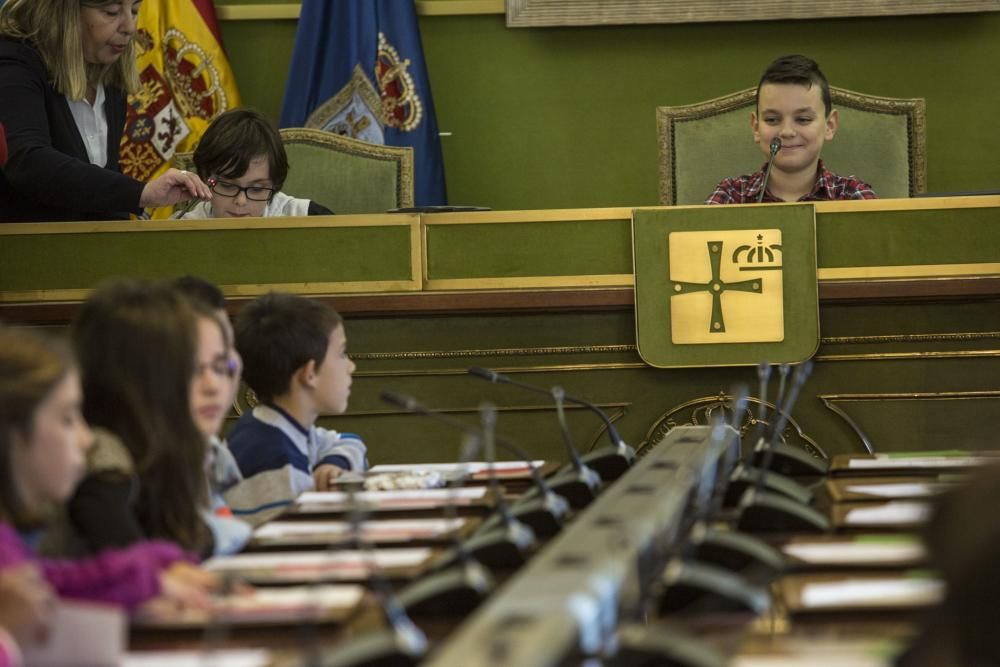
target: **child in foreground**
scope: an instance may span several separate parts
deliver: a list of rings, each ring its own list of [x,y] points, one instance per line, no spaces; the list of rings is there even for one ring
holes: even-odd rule
[[[261,504],[288,502],[305,490],[328,490],[345,470],[362,471],[367,468],[366,447],[357,435],[337,432],[316,426],[318,416],[343,413],[347,407],[354,364],[346,353],[346,337],[342,320],[334,310],[319,302],[290,294],[270,293],[245,306],[235,321],[236,346],[244,362],[244,377],[261,402],[242,417],[229,435],[229,446],[245,478],[279,471],[280,484],[256,500]]]
[[[127,548],[103,550],[98,556],[76,560],[39,558],[32,549],[51,511],[67,501],[83,473],[85,454],[93,442],[93,436],[81,413],[82,394],[79,373],[67,350],[55,343],[25,331],[0,326],[0,574],[4,580],[14,574],[20,579],[19,590],[35,590],[36,596],[44,597],[49,591],[61,597],[114,603],[136,612],[159,605],[190,605],[203,608],[208,606],[208,591],[216,586],[215,577],[190,565],[196,558],[175,544],[159,540],[140,541]],[[38,609],[28,624],[37,627],[45,623]]]

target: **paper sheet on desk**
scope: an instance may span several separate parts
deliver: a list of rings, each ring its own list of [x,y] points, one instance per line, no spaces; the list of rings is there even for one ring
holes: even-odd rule
[[[977,456],[973,455],[957,456],[909,456],[877,455],[873,458],[863,458],[851,459],[848,463],[848,468],[862,470],[886,470],[906,468],[950,468],[979,466],[992,462],[1000,461],[997,456]]]
[[[887,563],[907,563],[920,561],[926,556],[925,548],[917,539],[905,540],[869,541],[865,540],[842,542],[802,542],[786,544],[780,548],[786,554],[808,564],[821,565],[872,564]]]
[[[944,593],[944,583],[936,579],[897,577],[893,578],[875,579],[870,578],[846,579],[833,582],[819,582],[804,584],[800,596],[803,609],[844,608],[860,608],[915,607],[932,605],[940,601]]]
[[[477,474],[488,469],[489,464],[485,462],[470,462],[465,464],[454,463],[404,464],[379,464],[369,469],[368,473],[404,472],[417,471],[458,472],[465,471],[471,474]],[[528,470],[527,461],[499,461],[494,464],[495,471],[506,472],[520,470]],[[532,466],[538,468],[545,464],[544,460],[531,460]]]
[[[779,646],[773,650],[757,655],[746,655],[736,656],[730,664],[734,667],[890,667],[893,663],[892,656],[899,651],[897,646],[888,651],[878,642],[867,641],[863,642],[845,640],[841,642],[820,640],[807,642],[791,641],[787,642],[779,640]]]
[[[273,588],[258,588],[250,595],[233,595],[213,603],[213,614],[224,621],[236,622],[240,621],[275,622],[282,620],[301,617],[303,613],[315,611],[321,615],[334,609],[353,609],[361,600],[365,591],[364,587],[357,585],[322,585]]]
[[[129,653],[121,663],[122,667],[265,667],[271,663],[271,652],[263,649],[242,649],[238,650],[224,650],[208,652],[204,651],[146,651]]]
[[[127,623],[125,612],[118,606],[61,599],[56,603],[51,617],[49,634],[44,643],[36,645],[23,644],[24,664],[33,667],[63,667],[67,665],[115,665],[119,663],[126,649]]]
[[[844,522],[846,526],[885,525],[913,525],[925,522],[930,513],[930,505],[922,502],[912,502],[894,501],[870,507],[860,507],[849,510],[846,514]]]
[[[955,486],[950,484],[926,482],[915,482],[909,483],[865,484],[853,484],[846,487],[847,492],[868,495],[883,498],[913,498],[935,496]]]
[[[446,503],[464,504],[485,498],[488,492],[488,487],[464,487],[456,489],[427,489],[387,491],[365,491],[354,494],[354,503],[369,504],[376,507],[415,504],[423,503],[433,506]],[[300,494],[296,502],[301,506],[316,505],[346,505],[352,499],[348,493],[336,491],[324,492],[311,491]]]
[[[424,539],[441,536],[461,529],[467,523],[464,518],[454,519],[411,519],[366,521],[360,527],[361,539],[368,541],[395,539]],[[340,537],[350,535],[353,530],[352,523],[339,521],[287,521],[269,523],[256,529],[253,534],[254,538],[262,540],[304,537]]]
[[[413,567],[426,561],[431,556],[431,548],[402,548],[400,549],[384,549],[372,552],[359,551],[309,552],[247,553],[209,559],[203,564],[208,570],[219,571],[267,569],[277,571],[313,571],[368,570],[373,560],[381,568],[390,568]]]

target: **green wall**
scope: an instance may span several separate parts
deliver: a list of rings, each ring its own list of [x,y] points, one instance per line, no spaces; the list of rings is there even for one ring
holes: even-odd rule
[[[775,56],[800,51],[817,59],[833,84],[853,90],[899,97],[924,96],[927,100],[928,187],[932,192],[1000,188],[1000,133],[993,122],[1000,104],[1000,13],[977,14],[771,22],[542,29],[506,29],[503,15],[421,17],[421,27],[440,129],[453,134],[443,139],[450,202],[506,209],[647,205],[657,203],[656,106],[692,103],[755,84],[761,70]],[[285,85],[296,21],[224,21],[224,36],[244,102],[277,118]]]

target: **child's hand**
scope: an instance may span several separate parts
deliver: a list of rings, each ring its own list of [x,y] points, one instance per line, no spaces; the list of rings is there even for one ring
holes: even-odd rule
[[[56,596],[37,566],[31,563],[25,563],[20,565],[0,569],[0,624],[19,640],[43,640],[47,633],[48,625],[56,600]]]
[[[328,491],[334,488],[336,480],[345,472],[343,468],[330,464],[323,464],[316,467],[313,471],[313,475],[316,491]]]
[[[156,615],[162,610],[172,607],[176,609],[192,608],[206,611],[211,607],[210,593],[220,590],[222,583],[217,576],[203,569],[186,562],[177,562],[160,573],[160,595],[145,606]]]

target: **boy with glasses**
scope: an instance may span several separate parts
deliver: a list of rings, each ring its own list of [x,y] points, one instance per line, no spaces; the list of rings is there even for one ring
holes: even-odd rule
[[[234,109],[219,115],[208,127],[192,157],[198,173],[212,191],[212,200],[198,203],[176,214],[175,218],[186,219],[328,215],[333,212],[323,206],[307,199],[294,198],[281,192],[289,167],[281,136],[271,123],[257,111],[250,109]]]

